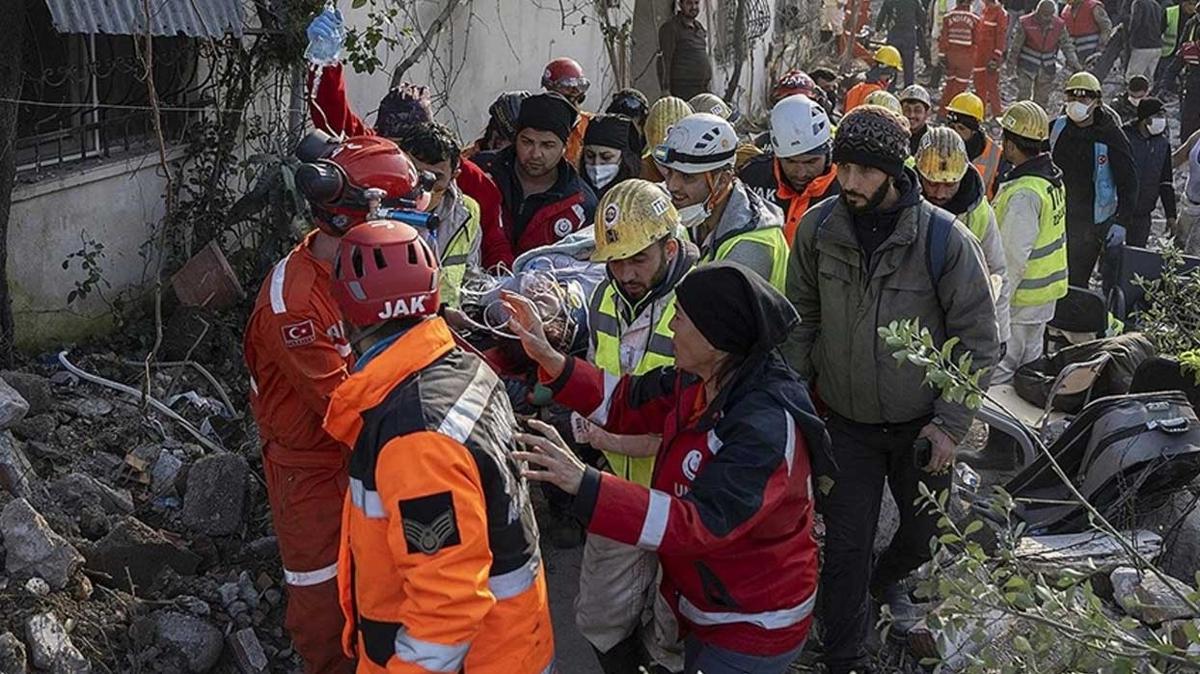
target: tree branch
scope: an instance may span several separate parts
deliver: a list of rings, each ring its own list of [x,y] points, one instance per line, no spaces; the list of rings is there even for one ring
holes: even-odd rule
[[[453,12],[465,0],[447,0],[442,10],[426,30],[417,46],[393,70],[390,86],[395,87],[399,86],[406,72],[414,65],[427,53],[434,38],[441,31]]]

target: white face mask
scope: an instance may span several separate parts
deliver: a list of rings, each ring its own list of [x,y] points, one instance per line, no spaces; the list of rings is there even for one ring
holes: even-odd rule
[[[1078,101],[1071,101],[1066,104],[1066,113],[1069,118],[1076,122],[1082,122],[1088,119],[1092,109],[1090,104]]]
[[[707,208],[707,199],[705,201],[678,209],[678,213],[680,217],[682,225],[687,228],[693,228],[699,225],[705,221],[711,213],[711,209]]]
[[[598,188],[604,188],[614,180],[620,168],[618,164],[599,164],[595,165],[588,165],[585,167],[587,174],[594,185]]]
[[[1160,117],[1150,118],[1148,125],[1148,130],[1151,135],[1160,135],[1166,130],[1166,122],[1165,118]]]

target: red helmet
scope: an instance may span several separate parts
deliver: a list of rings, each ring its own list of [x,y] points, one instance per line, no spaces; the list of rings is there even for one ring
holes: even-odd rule
[[[340,240],[334,264],[334,284],[332,294],[344,317],[356,327],[367,327],[395,318],[423,317],[435,314],[439,306],[439,275],[437,258],[415,228],[407,224],[390,220],[372,220],[350,230]]]
[[[814,80],[804,71],[797,69],[793,69],[788,71],[778,79],[772,91],[772,102],[777,102],[788,96],[802,94],[812,98],[817,86]]]
[[[582,68],[578,62],[570,58],[560,57],[551,61],[546,65],[541,82],[543,88],[560,93],[569,98],[578,98],[585,95],[591,83],[585,76]]]
[[[308,199],[319,228],[334,236],[342,236],[352,227],[365,221],[370,215],[370,202],[377,200],[382,207],[423,210],[429,206],[431,181],[429,177],[418,172],[413,164],[394,142],[375,136],[354,137],[341,142],[334,141],[325,134],[309,134],[297,149],[296,154],[304,162],[296,171],[295,178],[298,189]]]

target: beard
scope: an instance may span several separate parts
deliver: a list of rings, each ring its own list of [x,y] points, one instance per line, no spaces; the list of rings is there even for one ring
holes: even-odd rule
[[[852,214],[859,215],[869,213],[877,209],[886,197],[889,187],[889,182],[885,180],[876,190],[873,194],[869,196],[854,192],[848,192],[843,189],[840,197],[846,207]],[[857,205],[849,200],[847,196],[853,196],[860,200],[866,201],[863,205]]]

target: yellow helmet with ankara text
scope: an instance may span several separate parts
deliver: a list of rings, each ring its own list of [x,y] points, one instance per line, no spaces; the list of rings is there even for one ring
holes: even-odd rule
[[[1000,122],[1001,127],[1008,132],[1035,141],[1049,141],[1049,118],[1045,110],[1035,102],[1028,100],[1023,100],[1015,103],[1006,110]]]
[[[649,109],[644,128],[646,139],[646,149],[643,155],[648,156],[652,153],[653,149],[665,141],[668,129],[678,121],[694,112],[687,102],[680,98],[671,96],[666,96],[656,101]]]
[[[902,60],[900,52],[896,47],[889,45],[884,45],[877,50],[874,55],[875,62],[881,65],[899,70],[903,68]]]
[[[680,225],[680,218],[667,193],[656,184],[640,179],[630,179],[618,183],[606,193],[597,206],[594,230],[595,248],[591,256],[592,262],[607,262],[630,258],[657,242],[675,233]]]
[[[972,92],[964,92],[955,96],[950,102],[947,107],[947,112],[953,112],[969,116],[974,118],[978,121],[982,122],[984,117],[984,104],[981,98]]]
[[[915,156],[916,169],[921,176],[933,183],[948,183],[961,181],[967,170],[969,159],[965,145],[960,135],[950,127],[930,127],[921,140]]]

